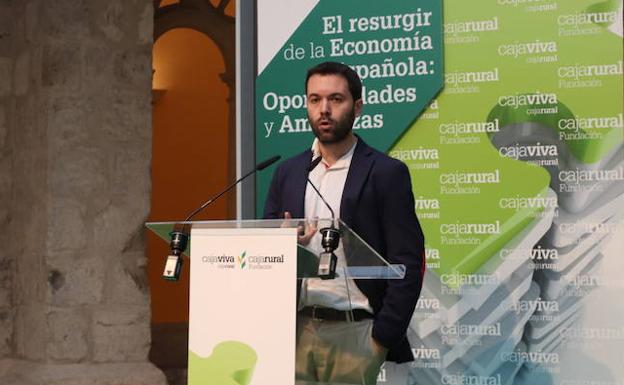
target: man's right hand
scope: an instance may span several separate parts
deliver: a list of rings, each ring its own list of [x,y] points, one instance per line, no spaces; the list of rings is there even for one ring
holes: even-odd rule
[[[304,225],[298,226],[298,243],[306,247],[310,242],[311,239],[317,231],[317,225],[316,223],[306,221]],[[292,219],[292,216],[290,212],[286,211],[284,214],[284,219]]]

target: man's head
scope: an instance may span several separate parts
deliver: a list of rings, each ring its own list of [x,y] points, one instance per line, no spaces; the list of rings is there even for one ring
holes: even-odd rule
[[[305,88],[307,95],[309,79],[314,75],[335,75],[342,76],[347,82],[350,93],[353,100],[356,101],[361,99],[362,89],[362,84],[357,72],[350,67],[344,64],[336,62],[323,62],[309,69],[307,73]]]
[[[314,133],[321,143],[337,143],[346,138],[350,133],[356,116],[360,114],[362,106],[361,92],[362,88],[361,82],[356,72],[346,65],[333,62],[324,62],[308,70],[306,81],[306,90],[308,117]]]

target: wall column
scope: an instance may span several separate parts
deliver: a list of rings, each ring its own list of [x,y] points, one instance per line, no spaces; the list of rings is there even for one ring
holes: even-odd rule
[[[1,240],[8,247],[0,253],[0,277],[11,277],[0,282],[0,377],[8,384],[166,384],[164,375],[147,360],[150,344],[150,312],[143,225],[149,211],[151,142],[151,62],[153,7],[152,1],[18,0],[0,2],[0,168],[8,178],[0,177],[0,198],[8,197],[0,208]],[[8,17],[10,47],[6,48],[1,28]]]

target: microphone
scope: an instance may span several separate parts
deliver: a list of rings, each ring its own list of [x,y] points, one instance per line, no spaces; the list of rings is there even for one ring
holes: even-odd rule
[[[260,171],[268,167],[280,159],[281,159],[281,155],[276,155],[262,162],[256,166],[255,170],[254,170],[249,173],[252,173],[256,171]],[[243,176],[241,180],[245,178],[247,176]]]
[[[311,181],[309,178],[309,173],[316,168],[323,158],[320,156],[313,161],[308,169],[308,174],[307,181],[317,194],[329,210],[331,214],[332,218],[332,222],[331,226],[333,227],[334,226],[335,214],[332,207],[328,204],[320,192],[317,188]]]
[[[319,254],[319,265],[317,273],[319,277],[324,280],[330,279],[334,279],[336,274],[337,257],[334,253],[339,244],[340,238],[340,230],[335,228],[335,214],[333,209],[326,201],[318,189],[309,178],[309,173],[316,168],[323,158],[319,156],[311,162],[308,171],[307,181],[329,210],[332,217],[331,225],[319,230],[322,236],[321,243],[324,251]]]
[[[179,280],[182,266],[182,254],[187,247],[189,235],[189,224],[185,223],[182,228],[171,232],[171,239],[170,244],[171,254],[167,258],[162,276],[167,280],[175,281]],[[184,222],[188,222],[197,214],[216,200],[234,187],[239,183],[251,175],[266,168],[281,159],[281,155],[276,155],[256,165],[256,167],[229,185],[219,193],[209,199],[187,216]]]

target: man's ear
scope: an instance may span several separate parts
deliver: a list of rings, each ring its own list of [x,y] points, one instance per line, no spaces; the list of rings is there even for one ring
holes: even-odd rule
[[[363,104],[363,100],[361,99],[359,99],[354,102],[354,106],[355,116],[360,116],[360,115],[362,111]]]

